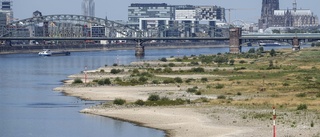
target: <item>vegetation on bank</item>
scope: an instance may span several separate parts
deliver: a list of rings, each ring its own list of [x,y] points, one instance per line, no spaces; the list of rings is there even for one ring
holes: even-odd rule
[[[111,71],[100,71],[89,74],[94,75],[102,74],[111,75],[127,75],[124,77],[120,77],[100,79],[96,79],[85,84],[88,86],[108,86],[113,85],[126,86],[149,85],[160,85],[187,86],[191,87],[184,91],[199,96],[199,100],[171,99],[162,96],[157,100],[138,100],[132,104],[141,105],[179,105],[188,103],[205,102],[209,105],[229,105],[253,108],[258,107],[270,107],[274,105],[291,110],[320,110],[320,96],[320,49],[316,48],[304,49],[298,52],[293,52],[290,50],[282,50],[278,51],[274,50],[266,51],[261,47],[257,49],[250,49],[247,53],[235,54],[226,54],[191,56],[176,57],[170,58],[161,58],[158,63],[146,63],[134,66],[132,65],[124,67],[124,66],[113,65]],[[215,95],[217,99],[202,98],[206,95]],[[194,78],[193,75],[201,75],[201,78]],[[79,79],[73,83],[81,83]]]

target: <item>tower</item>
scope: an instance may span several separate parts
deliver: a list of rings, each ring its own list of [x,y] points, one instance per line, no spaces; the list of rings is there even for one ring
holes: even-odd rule
[[[274,10],[279,10],[279,0],[262,0],[261,19],[260,17],[259,22],[259,29],[264,29],[268,28],[268,26],[272,24],[273,14],[274,16]]]
[[[94,0],[83,0],[82,5],[82,12],[84,16],[93,16],[94,18],[95,14],[95,4]]]

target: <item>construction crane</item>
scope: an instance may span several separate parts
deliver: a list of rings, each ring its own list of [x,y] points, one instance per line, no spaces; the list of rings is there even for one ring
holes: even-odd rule
[[[229,13],[228,18],[228,24],[231,24],[231,11],[234,10],[255,10],[253,9],[237,9],[233,8],[229,8],[224,10],[228,10]]]

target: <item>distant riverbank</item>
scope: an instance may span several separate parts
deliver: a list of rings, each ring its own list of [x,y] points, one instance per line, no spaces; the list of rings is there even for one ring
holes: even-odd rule
[[[64,45],[22,45],[4,46],[0,46],[0,54],[7,54],[24,53],[28,54],[29,53],[37,53],[43,49],[60,50],[65,50],[77,52],[78,51],[89,51],[110,50],[124,50],[133,49],[134,51],[136,44],[134,43],[121,43],[119,44],[105,44],[107,45],[101,44],[86,44]],[[145,47],[145,49],[160,49],[164,48],[168,49],[173,48],[196,48],[217,47],[227,47],[228,45],[224,43],[218,42],[180,42],[178,43],[147,43],[143,44]]]

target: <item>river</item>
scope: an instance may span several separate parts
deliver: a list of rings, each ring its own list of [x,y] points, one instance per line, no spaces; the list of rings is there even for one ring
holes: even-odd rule
[[[80,100],[78,98],[66,96],[61,93],[51,90],[62,85],[62,80],[66,79],[68,75],[79,73],[87,66],[88,69],[94,69],[106,65],[111,65],[115,63],[126,65],[134,61],[149,60],[155,60],[163,57],[178,56],[185,56],[204,54],[202,55],[228,52],[228,48],[197,48],[193,49],[158,49],[146,50],[146,54],[144,58],[136,58],[134,55],[134,50],[116,50],[88,52],[72,52],[70,56],[63,56],[41,57],[36,54],[18,54],[0,55],[0,68],[1,72],[0,81],[0,137],[86,137],[90,136],[99,137],[165,137],[165,132],[148,128],[140,127],[130,123],[93,115],[78,113],[82,109],[100,102]],[[243,49],[248,51],[248,48]]]

